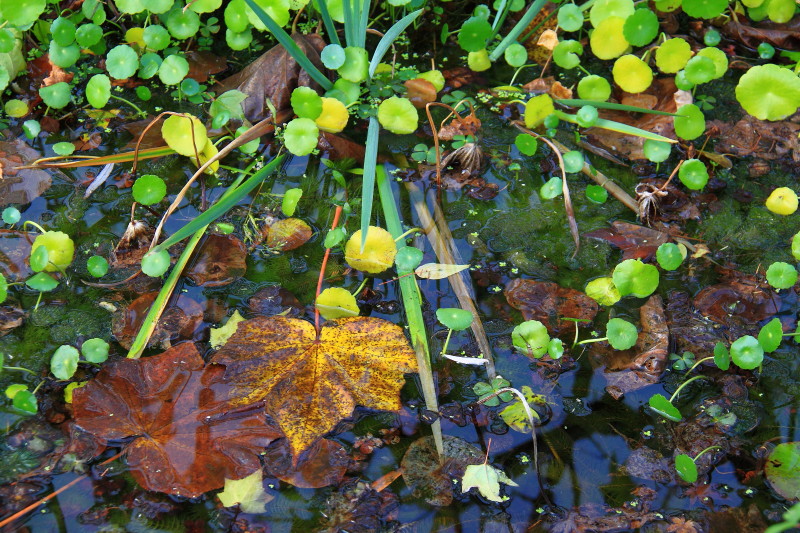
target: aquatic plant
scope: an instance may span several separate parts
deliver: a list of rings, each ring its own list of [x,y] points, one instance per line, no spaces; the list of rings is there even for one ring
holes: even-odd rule
[[[748,113],[762,120],[780,120],[795,113],[800,106],[800,78],[789,70],[773,64],[768,64],[751,67],[740,79],[735,89],[736,99]]]
[[[392,266],[397,252],[397,246],[394,240],[387,230],[370,225],[366,237],[362,238],[361,230],[356,231],[349,239],[345,247],[345,259],[352,268],[374,274],[384,271]]]
[[[798,208],[798,197],[794,190],[788,187],[778,187],[771,192],[764,205],[772,212],[781,215],[790,215],[796,212]]]
[[[675,458],[675,468],[680,477],[685,481],[689,483],[694,483],[698,478],[698,472],[696,463],[701,456],[710,451],[716,449],[721,449],[721,446],[709,446],[700,452],[693,458],[685,454],[678,454]]]
[[[327,320],[333,320],[338,318],[358,316],[360,311],[355,298],[353,294],[343,288],[337,287],[331,287],[322,291],[316,299],[315,303],[315,307],[319,312],[321,316]]]

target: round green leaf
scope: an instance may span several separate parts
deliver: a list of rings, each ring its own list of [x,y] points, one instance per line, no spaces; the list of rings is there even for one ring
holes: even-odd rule
[[[717,342],[714,348],[714,361],[717,367],[721,370],[725,371],[729,369],[731,360],[730,355],[727,348],[721,342]]]
[[[736,99],[748,113],[761,120],[781,120],[795,113],[800,105],[800,78],[789,69],[783,68],[775,64],[767,64],[752,67],[740,78],[735,91]]]
[[[420,249],[410,246],[406,246],[399,249],[395,258],[395,264],[398,271],[408,272],[413,271],[416,267],[420,265],[424,255]]]
[[[31,119],[24,122],[23,125],[23,131],[28,139],[33,139],[37,137],[41,130],[41,126],[38,120]]]
[[[798,277],[798,273],[796,268],[790,264],[783,262],[775,262],[770,265],[766,272],[766,279],[771,286],[777,289],[787,289],[793,286],[797,281]]]
[[[582,99],[600,102],[607,101],[611,94],[611,87],[608,81],[603,77],[595,75],[588,75],[580,80],[577,87],[579,97]]]
[[[160,14],[165,13],[170,10],[173,6],[175,0],[141,0],[143,7],[149,11],[153,14]]]
[[[70,45],[75,41],[76,33],[76,24],[69,19],[59,16],[51,23],[51,33],[54,41],[59,45],[65,47]]]
[[[149,174],[140,176],[135,182],[132,188],[134,200],[145,205],[152,205],[158,203],[165,197],[167,190],[164,180],[158,176]]]
[[[565,170],[568,173],[575,173],[579,172],[583,169],[585,162],[583,153],[579,151],[569,151],[563,154],[563,158]]]
[[[558,43],[553,50],[553,61],[559,66],[566,69],[571,69],[577,67],[581,61],[579,55],[583,53],[583,47],[578,40],[563,40]]]
[[[790,501],[797,501],[800,497],[800,442],[778,443],[768,457],[765,467],[765,474],[773,489],[784,498]]]
[[[247,14],[247,7],[244,0],[232,0],[227,3],[224,13],[224,18],[225,24],[229,32],[234,33],[244,32],[248,27],[250,23]]]
[[[707,19],[716,18],[724,12],[728,5],[728,0],[682,0],[682,7],[684,12],[691,17]]]
[[[586,196],[590,201],[598,204],[602,204],[606,202],[608,198],[608,191],[603,187],[599,185],[595,185],[591,184],[586,186]]]
[[[568,32],[578,31],[583,26],[584,20],[583,10],[577,5],[571,3],[562,5],[559,9],[557,17],[559,27]]]
[[[110,345],[107,342],[99,338],[91,338],[84,342],[81,347],[81,352],[86,360],[92,363],[102,363],[108,359]]]
[[[25,389],[26,390],[21,390],[15,394],[12,401],[12,405],[17,409],[30,414],[36,414],[38,407],[36,397],[32,392]]]
[[[638,333],[636,327],[631,323],[619,318],[614,318],[608,321],[607,328],[607,332],[608,341],[616,350],[625,350],[635,345],[638,337]]]
[[[697,55],[689,60],[685,66],[684,69],[687,80],[694,85],[699,85],[714,79],[716,72],[716,68],[712,59],[701,55]]]
[[[10,206],[4,209],[2,213],[2,219],[5,224],[13,225],[17,223],[21,217],[21,213],[16,207]]]
[[[708,172],[704,163],[698,159],[689,159],[682,164],[679,173],[679,180],[688,188],[694,190],[700,190],[706,185],[709,179]]]
[[[171,35],[175,38],[179,40],[187,39],[197,34],[200,27],[200,19],[197,13],[189,9],[185,10],[178,6],[174,6],[165,16],[161,17],[162,21]]]
[[[591,105],[585,105],[580,107],[575,116],[578,125],[585,128],[589,128],[594,126],[599,118],[599,114],[597,108]]]
[[[602,277],[590,281],[585,288],[586,295],[593,299],[599,304],[605,306],[612,306],[620,300],[621,296],[611,277]]]
[[[659,273],[657,268],[653,265],[643,263],[640,259],[630,259],[622,262],[615,267],[612,276],[613,281],[621,296],[631,295],[642,298],[647,297],[655,291],[659,283]]]
[[[77,364],[80,356],[79,352],[75,347],[67,345],[61,345],[54,353],[51,358],[50,365],[51,372],[57,379],[64,380],[71,379],[77,369]]]
[[[733,362],[742,369],[755,369],[763,363],[764,351],[756,338],[749,335],[746,335],[733,342],[730,349],[730,355]]]
[[[516,136],[515,141],[515,145],[520,152],[524,155],[528,156],[532,156],[536,153],[538,148],[538,144],[536,138],[529,134],[525,133],[521,133]]]
[[[251,29],[247,29],[241,32],[232,32],[229,27],[226,31],[226,41],[229,47],[233,50],[243,50],[249,47],[253,38]]]
[[[24,101],[16,99],[10,99],[5,102],[4,106],[4,110],[10,117],[17,118],[21,118],[28,114],[29,110],[28,104]]]
[[[146,27],[143,34],[143,39],[148,48],[155,50],[162,50],[168,47],[170,42],[170,35],[166,28],[157,24],[153,24]]]
[[[694,460],[689,456],[685,454],[678,454],[675,459],[675,468],[681,478],[688,483],[694,483],[698,477],[698,471]]]
[[[408,134],[416,131],[418,124],[418,112],[409,99],[393,96],[379,103],[377,117],[381,126],[393,133],[398,134]]]
[[[549,341],[547,352],[549,356],[553,359],[559,359],[563,356],[564,350],[563,340],[562,342],[560,338],[554,338]]]
[[[64,142],[59,142],[54,144],[52,148],[55,153],[62,156],[67,156],[72,154],[75,150],[75,145],[70,142],[62,141]]]
[[[90,257],[87,261],[87,270],[93,277],[98,278],[102,277],[108,272],[109,268],[109,263],[104,257],[97,255]]]
[[[472,312],[458,308],[441,308],[436,311],[437,320],[442,324],[452,330],[459,331],[466,329],[470,327],[474,318]]]
[[[151,52],[143,54],[139,61],[140,65],[139,66],[138,76],[143,79],[149,79],[156,75],[163,61],[157,53]]]
[[[39,88],[39,94],[47,106],[57,109],[60,109],[66,107],[70,101],[70,87],[68,83],[64,82],[59,82],[46,87]]]
[[[705,130],[705,119],[701,110],[694,104],[688,104],[679,108],[677,112],[678,116],[674,117],[674,126],[676,134],[683,139],[688,140],[692,140],[703,134]]]
[[[116,79],[125,79],[134,75],[139,65],[139,58],[133,48],[124,44],[116,46],[109,51],[106,57],[106,67],[110,75]]]
[[[652,42],[658,34],[659,24],[658,18],[654,12],[647,8],[639,8],[634,11],[634,13],[627,18],[623,27],[623,33],[627,41],[634,46],[645,46]]]
[[[664,270],[671,271],[676,270],[681,264],[683,262],[684,256],[679,246],[673,243],[664,243],[659,246],[656,255],[656,257],[659,264]]]
[[[151,251],[144,255],[141,262],[142,271],[147,275],[153,277],[160,277],[167,271],[170,265],[170,257],[168,251],[164,250],[155,252]]]
[[[518,43],[514,43],[509,45],[504,52],[504,57],[507,63],[512,67],[517,68],[522,66],[528,61],[528,54],[526,48],[522,45]]]
[[[284,132],[284,145],[288,151],[297,156],[304,156],[310,154],[317,146],[319,131],[318,127],[313,120],[306,118],[295,118],[286,125]]]
[[[297,205],[303,194],[303,190],[300,188],[292,188],[285,192],[282,200],[281,209],[285,216],[290,217],[294,215]]]
[[[7,21],[12,25],[21,27],[26,26],[36,21],[45,10],[46,0],[4,0],[0,6],[1,18]]]
[[[369,65],[368,52],[364,48],[348,46],[345,50],[345,62],[337,71],[342,78],[353,83],[360,83],[366,80],[369,76],[368,69]]]
[[[99,109],[104,107],[110,98],[111,84],[109,77],[103,74],[96,74],[88,81],[86,88],[86,97],[89,103],[95,108]]]
[[[322,112],[323,106],[322,98],[314,90],[309,87],[298,87],[292,91],[290,100],[293,110],[298,117],[316,120]]]
[[[189,64],[187,60],[181,56],[173,54],[166,57],[161,64],[158,70],[159,79],[166,85],[175,85],[179,83],[185,78],[189,71]]]
[[[2,28],[0,31],[0,54],[4,54],[12,51],[16,45],[17,40],[15,35],[10,28]]]
[[[320,57],[325,67],[332,70],[338,69],[345,63],[346,57],[344,48],[337,44],[328,44],[321,52]]]
[[[42,292],[50,292],[58,286],[58,281],[53,278],[49,275],[43,272],[41,272],[27,279],[25,283],[29,288]]]
[[[550,337],[546,327],[540,321],[534,320],[528,320],[516,326],[512,332],[512,345],[529,357],[540,358],[548,351],[550,341]]]
[[[476,52],[486,48],[486,41],[492,36],[492,28],[490,23],[485,19],[481,17],[477,17],[473,16],[465,21],[460,30],[458,36],[458,42],[462,49],[468,52]]]
[[[759,330],[758,341],[765,353],[769,353],[774,352],[781,344],[783,337],[783,331],[780,319],[774,318]]]
[[[678,422],[682,420],[682,415],[678,409],[664,396],[661,394],[655,394],[648,401],[649,406],[658,414],[663,417],[675,422]]]
[[[670,156],[672,144],[666,142],[649,139],[644,141],[643,152],[649,161],[656,163],[664,162]]]
[[[551,177],[540,189],[540,197],[544,200],[550,200],[557,197],[561,195],[563,191],[563,183],[561,178],[555,177]]]
[[[686,64],[692,56],[691,47],[688,42],[681,38],[673,38],[667,40],[658,47],[655,54],[657,67],[664,73],[675,73],[684,68]]]
[[[29,261],[31,269],[35,272],[40,272],[44,270],[49,263],[49,254],[47,246],[40,246],[32,250]]]

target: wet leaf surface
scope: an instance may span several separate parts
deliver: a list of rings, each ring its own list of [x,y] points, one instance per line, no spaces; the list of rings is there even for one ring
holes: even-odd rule
[[[15,305],[10,305],[8,304],[0,306],[0,337],[4,336],[22,324],[26,314],[21,308]]]
[[[250,297],[247,303],[250,312],[264,316],[283,315],[289,317],[296,317],[300,316],[304,313],[304,309],[297,297],[287,290],[278,286],[270,286],[257,291],[254,295]]]
[[[12,204],[27,204],[45,192],[52,184],[51,172],[31,169],[18,169],[17,167],[30,164],[42,155],[20,139],[15,139],[11,141],[0,141],[0,207]]]
[[[711,121],[707,124],[716,138],[719,152],[730,154],[741,157],[752,156],[765,160],[773,160],[791,157],[794,162],[800,162],[800,140],[797,136],[800,132],[800,122],[787,120],[774,122],[762,121],[748,115],[736,122]]]
[[[416,371],[416,359],[400,327],[381,319],[362,317],[347,318],[325,323],[317,340],[313,325],[306,321],[275,316],[270,318],[255,318],[240,323],[236,332],[210,361],[227,366],[226,377],[243,397],[236,404],[243,405],[264,400],[266,412],[274,418],[287,435],[295,459],[317,439],[332,429],[338,421],[351,415],[356,405],[383,410],[396,410],[400,408],[399,391],[405,381],[403,374]]]
[[[376,492],[366,483],[355,479],[346,483],[330,496],[325,504],[324,521],[315,532],[335,533],[346,531],[356,533],[367,533],[383,530],[384,524],[396,518],[399,505],[397,497],[389,491]]]
[[[30,255],[33,241],[36,235],[29,235],[25,232],[0,228],[0,272],[9,282],[16,281],[29,277],[32,273],[28,263],[28,259]]]
[[[269,228],[265,243],[268,247],[278,251],[288,251],[298,248],[310,240],[313,234],[311,227],[303,220],[296,218],[288,218],[279,220],[272,224]]]
[[[623,251],[622,259],[641,259],[645,261],[653,259],[658,248],[662,244],[669,241],[669,235],[661,231],[622,221],[614,221],[609,228],[602,228],[585,234],[585,236],[606,241]]]
[[[720,324],[728,325],[735,321],[743,321],[753,324],[777,314],[781,310],[782,299],[775,291],[765,284],[761,283],[752,276],[735,276],[724,282],[704,288],[694,297],[693,306],[706,317]]]
[[[278,44],[266,52],[240,72],[219,82],[213,89],[219,94],[234,88],[250,96],[242,104],[245,117],[252,123],[258,122],[270,114],[265,104],[269,99],[278,111],[290,109],[290,93],[298,86],[318,87],[282,46]],[[318,54],[326,45],[318,34],[305,35],[295,34],[292,37],[305,54],[320,70],[325,71]]]
[[[317,440],[310,448],[300,455],[296,466],[292,465],[293,460],[287,439],[282,439],[270,445],[265,454],[266,471],[272,476],[300,488],[318,488],[340,484],[350,464],[350,458],[343,446],[335,441],[324,439]]]
[[[739,42],[752,49],[756,49],[763,41],[779,48],[790,50],[800,50],[800,21],[796,18],[786,23],[774,23],[767,19],[751,25],[739,23],[735,18],[725,23],[721,29],[721,33],[734,40]]]
[[[125,359],[106,365],[95,378],[85,386],[74,391],[73,402],[76,423],[105,444],[128,441],[125,445],[128,466],[138,482],[147,489],[175,495],[193,497],[223,486],[225,478],[240,479],[260,468],[260,455],[270,442],[281,436],[280,430],[268,423],[260,404],[251,404],[242,408],[235,406],[237,398],[230,387],[223,379],[224,368],[213,365],[206,368],[193,343],[183,343],[159,355],[137,360]]]
[[[246,271],[247,250],[241,240],[232,235],[211,234],[205,240],[191,261],[186,276],[199,285],[209,287],[217,287],[227,285],[244,275]]]
[[[196,301],[186,295],[182,294],[177,297],[177,303],[167,306],[147,346],[160,346],[165,349],[170,347],[174,341],[181,339],[191,339],[203,320],[203,309]],[[152,292],[143,295],[132,302],[124,309],[115,314],[112,323],[112,330],[116,339],[125,349],[129,349],[141,325],[158,293]]]
[[[505,287],[505,296],[511,306],[522,311],[525,320],[538,320],[546,326],[550,334],[554,336],[566,331],[574,331],[575,323],[571,321],[563,320],[563,318],[571,318],[592,321],[599,310],[598,304],[592,299],[579,291],[560,286],[556,283],[521,279],[514,279]]]
[[[481,465],[484,461],[483,454],[474,446],[459,438],[447,435],[443,436],[444,457],[442,461],[438,456],[432,436],[423,437],[413,442],[406,452],[402,460],[403,478],[416,497],[423,499],[433,506],[449,506],[453,501],[454,495],[452,479],[462,479],[468,465]]]

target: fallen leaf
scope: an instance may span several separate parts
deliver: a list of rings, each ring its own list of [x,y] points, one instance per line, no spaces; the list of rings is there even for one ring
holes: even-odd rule
[[[649,260],[653,258],[659,246],[669,241],[669,235],[664,232],[638,225],[622,221],[613,221],[610,228],[602,228],[585,234],[585,236],[606,241],[623,251],[622,260],[635,259]]]
[[[226,343],[236,330],[239,323],[245,320],[241,315],[237,309],[234,312],[224,325],[218,328],[210,328],[210,335],[209,344],[214,349],[218,349]]]
[[[370,533],[389,530],[388,523],[397,518],[399,504],[397,496],[388,491],[378,492],[372,489],[369,484],[357,479],[353,479],[345,483],[329,496],[321,513],[324,518],[319,526],[313,529],[315,533]]]
[[[329,160],[338,161],[345,159],[363,160],[365,152],[365,145],[357,143],[342,135],[321,131],[318,144],[319,150],[323,152]]]
[[[183,55],[189,64],[189,71],[186,77],[191,78],[200,83],[204,83],[208,81],[209,77],[224,71],[227,67],[227,60],[208,51],[198,50],[190,50]]]
[[[316,83],[312,81],[310,77],[296,62],[282,45],[278,44],[263,54],[240,72],[220,82],[212,88],[218,94],[234,89],[241,91],[249,96],[242,104],[245,116],[250,122],[255,123],[267,117],[269,113],[266,103],[268,99],[278,111],[290,109],[290,94],[297,86],[307,86],[316,87]],[[304,53],[320,70],[325,71],[318,54],[326,45],[318,34],[301,35],[293,33],[292,38]]]
[[[33,274],[30,268],[28,260],[30,256],[32,245],[35,235],[29,236],[28,233],[16,230],[0,228],[0,273],[5,277],[8,282],[13,282],[23,280]]]
[[[491,501],[501,503],[509,498],[500,496],[500,482],[510,486],[518,486],[515,482],[510,479],[504,472],[485,463],[483,464],[467,466],[462,481],[462,492],[467,492],[472,488],[477,488],[482,496]]]
[[[0,337],[4,336],[16,328],[22,325],[24,319],[27,314],[21,308],[15,305],[2,305],[0,308]]]
[[[404,481],[412,489],[414,497],[423,499],[429,504],[442,507],[449,506],[453,501],[454,496],[452,479],[463,479],[467,466],[481,464],[484,460],[483,454],[474,446],[459,438],[451,436],[443,435],[443,455],[440,459],[435,447],[433,436],[428,436],[418,439],[411,444],[401,460]]]
[[[552,52],[553,49],[555,48],[559,41],[556,32],[551,29],[546,29],[540,35],[536,42],[537,45],[543,47]]]
[[[282,439],[271,444],[264,455],[266,470],[268,474],[296,487],[303,488],[319,488],[339,484],[343,478],[351,462],[348,454],[342,445],[334,441],[326,439],[319,439],[307,450],[300,455],[296,465],[292,465],[293,459],[287,439]]]
[[[162,315],[150,339],[148,346],[160,346],[165,349],[170,347],[174,341],[191,338],[203,320],[203,309],[196,301],[184,294],[180,294],[175,302],[168,306]],[[125,349],[129,349],[150,307],[158,294],[157,291],[144,294],[132,302],[123,310],[115,314],[112,320],[112,331],[116,339]]]
[[[763,42],[768,43],[777,48],[788,50],[800,50],[800,19],[795,18],[787,23],[775,23],[766,19],[751,25],[739,23],[736,16],[724,24],[721,29],[721,33],[730,38],[741,43],[754,50]]]
[[[583,293],[573,289],[562,287],[555,283],[523,279],[514,279],[506,287],[504,293],[509,305],[521,311],[525,320],[538,320],[546,326],[551,335],[555,336],[562,331],[574,331],[575,322],[563,319],[570,318],[588,322],[577,322],[584,325],[591,323],[599,310],[599,304]]]
[[[193,343],[182,343],[159,355],[140,359],[124,359],[105,365],[93,380],[73,392],[73,405],[76,424],[93,435],[104,444],[126,440],[125,449],[128,467],[138,483],[146,489],[187,497],[194,497],[223,486],[225,478],[234,479],[241,478],[260,468],[260,455],[270,442],[282,436],[279,430],[268,423],[260,403],[242,405],[223,377],[225,368],[213,365],[206,368]]]
[[[276,221],[269,228],[265,243],[268,247],[278,251],[289,251],[298,248],[310,240],[313,234],[311,227],[303,220],[296,218],[289,218]]]
[[[513,430],[523,433],[529,433],[532,428],[525,406],[519,397],[515,394],[511,403],[503,408],[499,413],[504,422]],[[529,386],[525,385],[520,389],[528,404],[534,423],[539,420],[539,416],[532,406],[536,403],[537,399],[543,399],[535,394]]]
[[[473,108],[468,115],[463,117],[459,115],[455,115],[452,120],[438,131],[438,136],[440,140],[452,140],[457,135],[476,135],[481,126],[481,122],[477,117]],[[459,111],[464,108],[462,106]]]
[[[417,109],[424,109],[427,104],[436,101],[437,93],[436,89],[430,81],[420,78],[416,78],[403,82],[407,90],[406,96]]]
[[[232,235],[210,234],[203,242],[198,250],[192,258],[186,275],[199,286],[216,287],[228,285],[245,274],[247,267],[247,249],[240,239]]]
[[[34,169],[18,169],[17,167],[30,164],[42,155],[20,139],[15,139],[11,141],[0,141],[0,207],[12,204],[26,204],[38,197],[50,187],[52,182],[51,172]]]
[[[534,61],[540,65],[546,64],[552,55],[552,49],[539,45],[540,36],[549,30],[552,31],[557,29],[557,17],[551,15],[555,9],[554,5],[548,3],[544,5],[533,19],[521,33],[529,37],[522,43],[528,51],[528,58]],[[521,16],[518,12],[514,17]]]
[[[242,512],[256,514],[265,512],[266,504],[272,500],[273,496],[267,495],[263,487],[263,475],[260,468],[250,475],[241,479],[233,480],[226,478],[224,482],[224,490],[217,495],[221,503],[226,507],[232,507],[238,504]]]
[[[269,286],[257,291],[247,302],[248,308],[252,313],[266,316],[281,315],[289,317],[298,317],[304,313],[304,308],[296,296],[287,290],[279,286]]]
[[[287,435],[294,460],[317,439],[334,428],[340,420],[351,415],[356,405],[383,410],[396,410],[401,407],[399,392],[405,381],[403,374],[416,371],[416,358],[400,327],[381,319],[365,317],[355,317],[326,322],[318,338],[312,324],[303,320],[275,316],[268,318],[257,317],[240,323],[236,332],[213,357],[211,362],[226,365],[226,377],[243,396],[237,404],[242,405],[264,400],[267,414],[274,418]]]
[[[704,288],[694,297],[693,306],[706,317],[720,324],[729,325],[732,317],[754,324],[779,313],[782,304],[781,297],[769,287],[762,285],[754,277],[741,275],[724,282]]]
[[[718,120],[708,121],[709,132],[716,138],[717,151],[726,154],[743,157],[752,155],[765,160],[773,160],[791,157],[794,162],[800,162],[800,124],[789,120],[770,122],[759,120],[749,114],[735,123],[723,122]]]
[[[431,263],[426,263],[428,264],[421,265],[415,269],[415,275],[420,278],[425,279],[442,279],[458,273],[469,268],[470,265],[454,265]]]

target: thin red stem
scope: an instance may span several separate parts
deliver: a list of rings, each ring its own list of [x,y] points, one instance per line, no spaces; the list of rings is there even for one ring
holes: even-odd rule
[[[315,302],[319,296],[321,291],[328,259],[330,254],[331,249],[327,247],[322,261],[316,291]],[[331,227],[331,231],[335,230],[339,222],[342,211],[342,206],[337,206],[335,212],[333,221]],[[317,334],[317,338],[319,338],[320,332],[320,315],[318,310],[315,305],[315,327]]]

